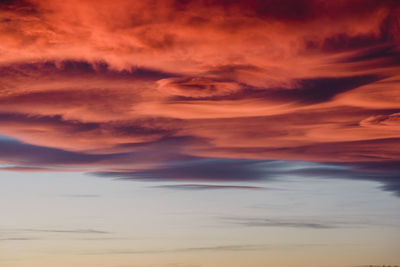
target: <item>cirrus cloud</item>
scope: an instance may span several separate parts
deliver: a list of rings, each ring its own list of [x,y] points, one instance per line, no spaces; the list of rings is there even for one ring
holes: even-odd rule
[[[248,168],[247,160],[286,160],[332,163],[359,169],[366,164],[382,164],[399,161],[400,61],[400,6],[398,1],[380,0],[321,1],[317,0],[286,1],[195,1],[126,1],[122,0],[110,1],[11,0],[0,2],[0,134],[14,138],[19,142],[1,141],[1,160],[9,170],[46,170],[71,168],[95,168],[97,172],[132,178],[139,174],[159,178],[189,180],[255,180],[267,177],[266,172]],[[388,170],[382,181],[390,188],[394,188],[395,170]],[[211,172],[204,172],[201,160],[220,159],[208,166]],[[226,164],[223,160],[239,160],[237,167]]]

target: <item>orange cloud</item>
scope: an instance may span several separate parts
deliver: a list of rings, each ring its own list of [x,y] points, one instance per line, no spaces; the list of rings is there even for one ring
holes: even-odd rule
[[[399,5],[398,1],[354,0],[348,1],[290,0],[246,1],[124,1],[99,1],[19,0],[0,2],[0,134],[20,140],[24,144],[91,156],[119,155],[102,160],[93,159],[84,166],[125,170],[143,164],[159,163],[182,158],[211,157],[321,161],[326,162],[371,161],[399,161],[399,115],[400,108],[399,73],[400,67],[399,34]],[[31,161],[26,168],[51,168],[54,161]],[[15,152],[14,163],[24,165],[23,154]],[[66,165],[81,165],[67,160]],[[1,161],[10,163],[4,154]],[[63,166],[61,159],[56,166]]]

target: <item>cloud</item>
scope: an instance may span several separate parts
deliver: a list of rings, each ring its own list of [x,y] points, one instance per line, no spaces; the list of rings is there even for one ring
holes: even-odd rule
[[[175,184],[173,185],[167,185],[155,186],[158,188],[172,189],[185,190],[207,190],[224,189],[228,189],[247,190],[263,190],[267,189],[264,187],[252,186],[232,185],[225,185],[205,184]]]
[[[319,229],[349,228],[364,226],[367,222],[332,221],[328,221],[319,219],[311,218],[274,218],[248,217],[250,218],[242,217],[224,217],[220,219],[226,223],[250,227],[273,227],[292,228]]]
[[[290,177],[318,178],[319,179],[339,179],[368,180],[380,183],[382,189],[394,193],[400,197],[399,162],[375,162],[367,161],[361,162],[335,163],[315,163],[296,161],[274,161],[214,159],[201,160],[197,159],[192,161],[184,161],[172,167],[170,162],[164,166],[156,167],[146,170],[129,170],[105,172],[99,172],[91,173],[97,176],[133,180],[178,181],[202,181],[224,183],[223,185],[207,184],[188,184],[160,185],[161,188],[181,189],[188,190],[223,189],[266,189],[262,187],[242,186],[236,186],[230,183],[235,182],[273,181]]]
[[[74,198],[95,198],[100,197],[100,195],[94,194],[65,194],[67,195],[62,195],[63,197]]]
[[[219,81],[214,81],[210,79],[199,77],[192,78],[178,78],[163,79],[158,81],[159,86],[158,89],[162,92],[164,92],[171,95],[175,95],[193,98],[202,98],[207,97],[228,95],[240,90],[240,85],[233,82]]]
[[[59,149],[37,146],[33,145],[25,144],[15,141],[0,141],[0,145],[2,149],[0,151],[0,157],[3,161],[8,162],[24,165],[53,165],[57,166],[59,164],[71,165],[88,164],[98,162],[111,157],[113,157],[116,155],[92,155],[80,153],[71,152]]]
[[[128,171],[116,172],[104,172],[94,173],[98,176],[114,177],[123,179],[168,180],[199,181],[250,181],[259,180],[265,178],[266,173],[259,165],[260,161],[246,160],[213,159],[212,159],[199,159],[195,160],[188,160],[175,163],[170,163],[165,166],[161,166],[158,168],[154,168],[147,170]]]
[[[87,252],[83,252],[79,254],[86,255],[92,255],[123,254],[152,254],[173,253],[202,252],[224,252],[247,251],[261,251],[293,249],[297,249],[307,247],[311,247],[318,246],[316,247],[326,246],[326,244],[320,243],[313,243],[301,244],[297,243],[287,244],[284,243],[280,244],[240,244],[214,245],[193,247],[173,248],[157,249],[139,250],[119,249],[99,251]]]
[[[5,241],[3,242],[14,241],[29,241],[44,240],[55,235],[72,235],[70,236],[75,239],[72,240],[91,240],[91,238],[94,240],[101,240],[114,239],[111,237],[107,237],[111,232],[104,231],[93,229],[55,229],[35,228],[30,229],[0,229],[0,242]],[[75,236],[83,236],[81,235],[87,236],[87,239],[82,238],[76,239]],[[106,236],[103,238],[95,238],[91,236],[97,236],[97,235]]]
[[[18,0],[0,2],[0,134],[19,141],[0,140],[0,159],[3,170],[24,171],[48,171],[91,170],[99,175],[130,179],[180,180],[188,188],[186,181],[236,182],[274,179],[285,174],[283,161],[316,162],[348,168],[340,174],[324,167],[320,170],[306,170],[316,176],[345,176],[350,178],[382,181],[384,189],[399,192],[397,181],[399,169],[366,170],[365,165],[400,162],[398,115],[400,111],[400,62],[399,58],[400,6],[397,1],[383,0],[320,1],[316,0],[216,1],[107,1]]]
[[[263,250],[267,250],[273,247],[269,245],[260,245],[229,245],[215,246],[193,247],[182,248],[170,249],[162,249],[140,250],[113,250],[101,252],[93,253],[83,253],[86,255],[110,254],[153,254],[166,253],[177,252],[182,253],[195,251],[196,252],[209,251],[207,252],[218,251],[246,251]],[[289,248],[293,246],[288,245]],[[294,244],[293,247],[297,247]]]
[[[44,233],[48,233],[75,234],[109,234],[109,232],[96,230],[92,229],[75,229],[71,230],[53,229],[24,229],[21,231],[26,232]]]
[[[126,120],[110,122],[84,122],[77,120],[70,119],[65,119],[58,115],[48,116],[33,116],[25,114],[5,113],[0,113],[0,131],[9,136],[17,136],[19,140],[41,146],[48,146],[67,150],[80,151],[84,151],[96,149],[111,149],[119,145],[136,143],[138,144],[158,140],[171,135],[175,130],[175,126],[171,125],[170,120],[150,118],[132,121],[133,120]],[[70,136],[80,136],[80,138],[72,140]]]
[[[339,226],[335,224],[317,222],[313,221],[289,220],[262,218],[225,218],[224,220],[234,224],[251,227],[274,227],[295,228],[299,228],[322,229],[327,229],[338,228]]]
[[[247,89],[242,89],[237,85],[232,84],[230,87],[228,83],[223,83],[224,87],[219,90],[218,83],[207,85],[193,82],[189,84],[184,84],[184,88],[186,89],[187,93],[176,93],[174,94],[184,96],[180,98],[174,98],[177,100],[184,100],[188,101],[192,100],[210,100],[215,101],[249,99],[260,99],[264,100],[268,103],[272,101],[280,103],[290,102],[291,103],[306,103],[310,104],[323,102],[331,100],[334,96],[344,92],[349,91],[361,86],[375,82],[382,79],[378,76],[370,75],[363,76],[324,78],[323,77],[312,79],[294,80],[290,88],[259,88],[242,85]],[[198,90],[199,93],[192,92],[191,90]]]
[[[360,122],[360,126],[367,127],[372,127],[380,129],[384,128],[388,129],[388,128],[394,131],[398,131],[400,128],[400,113],[392,113],[394,114],[386,115],[377,115],[371,116],[365,119]]]

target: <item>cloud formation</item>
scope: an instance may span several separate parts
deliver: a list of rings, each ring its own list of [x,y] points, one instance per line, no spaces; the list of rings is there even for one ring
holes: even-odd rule
[[[253,186],[233,185],[225,185],[205,184],[175,184],[171,185],[165,185],[157,186],[155,187],[168,189],[189,190],[209,190],[222,189],[226,189],[233,190],[231,189],[240,190],[262,190],[266,189],[265,187]]]
[[[271,227],[292,228],[296,228],[317,229],[315,230],[324,229],[331,229],[345,227],[353,227],[358,226],[363,224],[361,222],[356,223],[332,221],[326,221],[315,219],[293,218],[258,218],[254,217],[250,218],[242,217],[228,217],[224,218],[220,218],[225,222],[238,225],[250,227]]]
[[[386,166],[400,161],[400,75],[400,5],[398,1],[380,0],[321,1],[317,0],[183,1],[178,0],[112,1],[11,0],[0,2],[0,134],[19,141],[0,140],[0,160],[6,170],[55,170],[78,169],[119,177],[198,181],[247,181],[268,178],[272,171],[258,168],[258,161],[283,160],[317,162],[345,166],[349,177],[382,181],[385,189],[398,192],[399,168],[372,170],[365,166]]]

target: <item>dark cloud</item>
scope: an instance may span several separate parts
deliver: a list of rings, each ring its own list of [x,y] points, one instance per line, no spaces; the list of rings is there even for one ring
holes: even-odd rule
[[[79,236],[83,235],[89,237],[100,235],[101,236],[106,236],[102,239],[107,239],[107,236],[112,233],[110,232],[91,229],[39,229],[41,228],[36,229],[32,228],[33,229],[0,229],[1,236],[0,237],[0,241],[24,241],[39,240],[43,240],[49,235],[56,234],[69,235],[72,237]],[[81,240],[79,239],[74,239],[75,240]]]
[[[23,229],[19,231],[21,231],[25,232],[42,233],[52,233],[71,234],[109,234],[111,233],[106,231],[102,231],[91,229],[75,229],[71,230],[55,229]]]
[[[32,2],[28,0],[0,0],[0,8],[5,10],[12,11],[24,14],[32,14],[37,13],[37,10]]]
[[[225,80],[232,80],[236,79],[238,75],[242,72],[256,72],[260,73],[264,70],[254,65],[233,64],[231,65],[226,65],[214,66],[204,73],[207,76],[211,76],[218,77]]]
[[[219,159],[199,159],[195,160],[182,161],[174,164],[173,162],[165,166],[148,170],[140,170],[129,172],[100,172],[95,174],[99,176],[112,177],[126,179],[171,180],[198,181],[253,181],[267,178],[265,172],[260,164],[262,161],[253,160]]]
[[[173,95],[174,95],[192,98],[199,98],[203,99],[206,97],[229,95],[241,89],[240,85],[234,82],[213,80],[211,79],[200,77],[185,77],[187,78],[171,79],[165,79],[159,81],[159,91]]]
[[[364,48],[370,48],[385,43],[381,36],[377,36],[373,34],[350,36],[344,33],[343,33],[328,37],[327,39],[323,40],[321,45],[311,42],[307,43],[307,48],[312,50],[313,49],[321,49],[329,53],[333,53],[340,52],[356,50]],[[349,59],[343,61],[351,62],[353,60]]]
[[[359,227],[365,224],[365,222],[350,222],[330,221],[326,221],[318,219],[310,218],[258,218],[250,217],[252,218],[240,217],[224,217],[220,219],[225,222],[242,226],[253,227],[271,227],[294,228],[322,229],[328,229],[348,227]]]
[[[338,78],[324,78],[304,80],[299,81],[299,88],[287,91],[288,92],[283,91],[275,92],[278,96],[282,93],[282,98],[289,100],[291,99],[306,103],[318,103],[330,100],[336,95],[356,88],[361,86],[375,82],[382,78],[374,75],[367,75],[365,76],[344,77]]]
[[[251,99],[263,99],[267,101],[276,101],[282,103],[293,103],[312,104],[324,102],[331,100],[335,95],[352,90],[358,87],[376,82],[384,78],[377,75],[361,75],[363,76],[358,76],[327,78],[319,78],[296,80],[292,82],[295,84],[293,88],[255,88],[244,84],[242,85],[236,85],[235,90],[227,90],[224,94],[218,95],[217,91],[217,87],[215,87],[216,94],[208,93],[204,93],[203,95],[190,97],[186,96],[175,97],[171,100],[180,101],[186,101],[195,100],[199,101],[204,100],[211,100],[215,101],[228,100]]]
[[[66,119],[59,115],[45,116],[24,114],[12,113],[0,113],[0,122],[4,125],[17,125],[21,127],[27,126],[48,127],[53,130],[59,129],[72,135],[75,134],[84,134],[85,132],[96,131],[107,132],[112,133],[109,135],[117,136],[126,135],[130,136],[139,135],[143,135],[147,136],[155,134],[168,135],[172,133],[174,129],[169,129],[167,128],[170,121],[176,123],[177,121],[160,118],[154,118],[134,120],[121,120],[104,123],[100,122],[83,122],[78,120]],[[53,100],[50,95],[42,95],[50,103],[69,95],[64,92],[56,92],[53,94],[54,98]],[[14,100],[16,102],[23,104],[34,104],[35,96],[28,95],[23,98]],[[14,99],[7,99],[7,103],[9,101]],[[80,96],[75,97],[80,98]],[[39,96],[40,94],[35,95]]]
[[[393,0],[356,0],[346,1],[324,2],[313,0],[241,0],[237,1],[223,0],[215,0],[204,2],[196,0],[188,1],[176,0],[175,5],[178,10],[185,10],[195,4],[202,6],[213,7],[215,8],[220,7],[231,12],[239,9],[243,15],[251,17],[255,16],[262,19],[271,20],[275,20],[295,22],[304,22],[317,19],[326,16],[345,17],[351,14],[357,16],[363,16],[367,15],[378,8],[393,8],[399,5],[397,1]]]
[[[128,81],[145,80],[157,80],[166,78],[179,76],[176,74],[163,72],[161,71],[137,67],[132,67],[128,69],[118,70],[111,68],[107,62],[97,61],[92,62],[80,60],[55,60],[53,61],[40,61],[32,63],[19,63],[4,65],[0,65],[0,73],[3,79],[11,78],[18,79],[31,79],[33,83],[34,80],[39,78],[47,80],[57,78],[63,78],[63,77],[71,79],[78,78],[92,79],[113,80],[124,80]]]
[[[68,132],[75,132],[79,133],[96,129],[100,127],[100,124],[91,122],[86,123],[74,120],[64,120],[60,115],[48,116],[30,115],[26,114],[10,113],[0,113],[0,120],[1,124],[5,125],[10,124],[16,124],[22,126],[52,126],[55,128],[60,128]],[[33,102],[28,103],[33,105]]]
[[[320,142],[315,144],[311,144],[295,146],[265,147],[246,147],[242,148],[232,147],[221,147],[210,150],[210,152],[221,153],[233,153],[236,157],[246,158],[248,157],[255,158],[254,155],[258,155],[258,158],[270,158],[275,156],[275,158],[289,158],[292,160],[304,160],[304,155],[308,155],[305,160],[309,161],[324,162],[331,162],[334,164],[338,164],[357,161],[361,162],[370,161],[368,162],[391,161],[400,157],[398,147],[400,140],[399,138],[384,138],[382,139],[374,139],[358,141],[326,142]]]
[[[172,189],[185,190],[208,190],[223,189],[227,189],[232,190],[230,189],[239,190],[264,190],[268,188],[256,186],[231,185],[226,185],[206,184],[174,184],[172,185],[167,185],[155,186],[158,188]]]
[[[400,53],[397,46],[393,44],[384,44],[377,46],[372,46],[367,49],[362,50],[342,60],[342,62],[359,62],[371,60],[383,60],[383,62],[379,62],[379,66],[383,67],[386,66],[400,66]]]
[[[347,163],[334,165],[330,164],[318,166],[318,165],[312,167],[302,168],[290,171],[285,171],[284,174],[290,174],[298,176],[319,178],[338,179],[370,180],[382,184],[381,189],[391,192],[400,197],[400,162],[354,162],[352,163]]]
[[[40,167],[32,167],[22,166],[6,165],[6,167],[0,167],[0,170],[8,171],[23,172],[64,172],[73,171],[73,170],[66,168],[60,168],[54,167],[56,168]]]
[[[13,162],[18,164],[35,166],[38,165],[76,165],[100,162],[104,160],[113,158],[117,155],[95,155],[73,152],[52,148],[21,143],[17,141],[1,140],[0,138],[0,160],[7,162]]]
[[[400,173],[399,162],[364,162],[342,163],[316,163],[293,161],[265,161],[259,160],[205,159],[199,160],[182,161],[174,166],[163,167],[163,166],[149,170],[145,170],[103,172],[91,173],[97,176],[123,179],[169,181],[173,180],[182,181],[236,182],[243,181],[249,182],[283,179],[289,176],[298,178],[339,179],[368,180],[380,183],[383,190],[392,192],[400,197]],[[175,184],[173,185],[162,185],[161,188],[165,188],[189,190],[222,189],[265,189],[264,187],[250,186],[237,186],[229,184],[216,185],[212,184]]]
[[[400,197],[400,161],[382,161],[378,162],[364,162],[348,163],[345,165],[351,166],[354,171],[352,177],[358,179],[363,180],[367,180],[376,181],[382,184],[381,189],[389,192],[393,192],[396,196]]]
[[[151,141],[156,141],[168,138],[176,132],[178,121],[164,118],[153,118],[129,120],[117,120],[109,122],[88,122],[72,119],[66,119],[59,115],[52,115],[44,116],[13,113],[0,113],[0,129],[12,136],[17,133],[21,135],[23,141],[26,137],[30,140],[34,135],[36,143],[40,146],[51,146],[60,148],[65,150],[69,149],[83,151],[94,150],[98,148],[111,147],[129,147],[129,144],[144,145]],[[19,101],[16,100],[13,102],[25,105],[34,105],[35,100],[28,95]],[[46,104],[42,103],[41,105],[52,105],[51,103],[62,97],[63,93],[58,92],[52,95],[56,98],[53,101],[46,96]],[[69,105],[74,105],[78,108],[78,103],[69,102]],[[67,99],[70,95],[66,93]],[[102,105],[100,100],[98,105]],[[79,138],[73,139],[74,136]],[[79,99],[78,95],[75,99]]]

